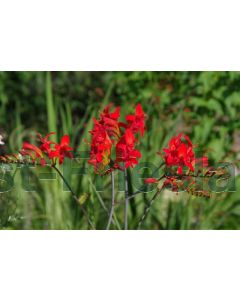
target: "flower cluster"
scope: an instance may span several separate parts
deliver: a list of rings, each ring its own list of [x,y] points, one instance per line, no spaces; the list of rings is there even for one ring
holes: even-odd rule
[[[64,161],[65,157],[72,158],[73,158],[72,152],[73,148],[70,147],[70,139],[68,135],[64,135],[61,139],[60,143],[59,144],[54,142],[50,140],[49,139],[51,135],[56,134],[52,132],[43,137],[39,134],[38,133],[39,142],[40,140],[40,145],[39,147],[35,145],[31,144],[27,142],[24,142],[20,154],[25,157],[30,157],[30,158],[33,163],[37,162],[39,160],[41,165],[46,165],[46,159],[49,159],[51,161],[52,165],[56,165],[57,161],[59,161],[60,166]]]
[[[55,133],[52,132],[43,137],[39,133],[37,136],[41,145],[37,146],[28,142],[24,142],[21,150],[16,154],[7,154],[0,156],[0,161],[7,163],[24,163],[39,164],[45,166],[49,159],[51,163],[51,166],[55,166],[58,161],[60,165],[64,162],[65,157],[73,158],[72,152],[73,148],[70,145],[70,139],[68,135],[64,135],[61,139],[60,143],[56,143],[48,139]]]
[[[178,136],[174,137],[170,140],[168,148],[164,148],[163,150],[165,153],[164,157],[166,165],[166,166],[170,167],[175,166],[177,167],[177,174],[180,174],[179,175],[183,173],[183,168],[186,167],[190,171],[194,172],[195,167],[196,163],[202,163],[203,168],[204,167],[208,165],[208,159],[205,155],[201,158],[196,159],[195,154],[193,150],[193,145],[191,141],[187,135],[183,135],[181,132]],[[185,141],[182,140],[184,139]]]
[[[121,169],[131,167],[137,164],[141,154],[135,147],[138,141],[136,134],[144,135],[145,125],[145,114],[140,104],[138,104],[135,110],[135,114],[127,115],[126,118],[126,122],[119,122],[120,114],[120,107],[118,107],[112,112],[110,113],[111,105],[108,105],[100,115],[99,120],[93,119],[94,125],[93,129],[90,133],[92,137],[89,164],[93,165],[96,173],[106,174],[106,172],[110,172],[114,169]]]
[[[173,191],[177,191],[185,185],[185,190],[193,191],[196,180],[193,181],[194,173],[197,169],[198,174],[202,172],[202,168],[208,167],[208,158],[205,156],[198,158],[197,159],[193,150],[194,146],[189,137],[181,133],[177,136],[173,137],[170,139],[168,147],[163,149],[163,154],[161,153],[159,154],[163,157],[166,170],[165,170],[163,187],[170,187]],[[160,181],[155,178],[147,178],[145,181],[146,184],[158,183]],[[199,166],[198,171],[197,166]]]
[[[141,158],[141,153],[136,149],[135,148],[136,139],[131,129],[126,129],[125,133],[122,135],[116,146],[116,160],[115,167],[120,168],[120,163],[124,163],[126,168],[131,167],[132,167],[138,163],[138,159]]]

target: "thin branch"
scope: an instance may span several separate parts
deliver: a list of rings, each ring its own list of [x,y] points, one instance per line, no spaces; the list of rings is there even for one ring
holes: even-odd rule
[[[129,195],[128,200],[132,199],[133,198],[137,195],[145,191],[142,189],[146,187],[146,184],[144,185],[137,191],[130,196]],[[165,177],[165,175],[163,175],[157,180],[159,181]]]
[[[110,226],[112,222],[114,212],[115,204],[115,188],[114,175],[114,171],[112,171],[111,174],[111,178],[112,192],[111,207],[109,215],[109,217],[107,225],[106,230],[109,230]]]
[[[132,194],[133,195],[128,196],[128,200],[132,199],[133,198],[137,195],[144,192],[145,188],[146,188],[146,184],[145,184],[141,186],[139,190]],[[157,169],[155,170],[153,174],[155,173],[162,168],[165,164],[166,163],[161,163]],[[162,176],[158,179],[159,181],[164,177],[166,176],[164,175]]]
[[[144,210],[143,216],[141,218],[138,224],[137,228],[138,230],[141,229],[141,226],[144,221],[146,218],[150,210],[150,209],[153,204],[155,200],[162,190],[162,188],[158,190],[157,191],[154,195],[153,197],[147,205]]]
[[[101,197],[99,193],[96,189],[96,188],[93,183],[90,177],[89,176],[89,181],[93,188],[101,205],[105,212],[106,212],[109,218],[110,213],[107,208]],[[114,223],[117,227],[120,231],[121,229],[121,228],[118,220],[114,212],[113,214],[113,219]]]
[[[128,228],[128,210],[129,200],[128,196],[129,192],[128,185],[128,181],[127,170],[125,167],[124,171],[124,175],[125,187],[125,203],[124,220],[124,229],[127,230]]]
[[[92,229],[95,229],[95,227],[90,219],[86,210],[79,202],[79,199],[78,198],[67,181],[63,175],[57,167],[53,165],[52,168],[57,171],[57,172],[64,182],[70,191],[74,200],[79,204],[80,204],[80,207],[89,224]]]

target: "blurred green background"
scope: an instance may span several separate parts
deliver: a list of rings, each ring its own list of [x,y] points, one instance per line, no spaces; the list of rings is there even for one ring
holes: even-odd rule
[[[150,162],[158,166],[161,158],[155,154],[166,146],[171,136],[180,132],[188,134],[201,150],[209,155],[212,164],[222,161],[234,162],[237,167],[240,156],[240,72],[234,72],[35,72],[0,72],[0,133],[4,136],[5,146],[1,148],[1,153],[17,152],[21,147],[23,140],[33,141],[37,131],[43,134],[55,130],[59,139],[64,133],[71,136],[72,143],[77,151],[88,151],[88,146],[86,140],[90,140],[89,131],[92,127],[92,120],[105,105],[111,102],[121,106],[122,115],[133,112],[137,102],[141,103],[148,117],[146,134],[138,147],[143,155],[141,162]],[[2,179],[0,184],[4,190],[4,176],[10,172],[14,177],[14,187],[11,191],[0,193],[0,229],[87,229],[88,225],[82,214],[79,205],[73,201],[69,192],[64,191],[60,179],[42,180],[40,173],[51,171],[46,168],[31,168],[31,184],[36,190],[27,192],[23,189],[20,168],[2,166],[0,175]],[[240,178],[236,167],[236,192],[215,194],[210,199],[200,198],[184,193],[178,194],[166,191],[155,202],[148,217],[141,228],[146,229],[240,229]],[[104,229],[107,222],[106,210],[109,210],[111,192],[109,175],[102,178],[103,192],[98,192],[96,186],[99,178],[93,174],[93,169],[86,164],[86,158],[75,164],[87,168],[86,175],[72,176],[71,181],[73,188],[82,200],[93,222],[98,229]],[[129,218],[129,229],[134,229],[143,212],[144,206],[155,192],[140,194],[130,201]],[[124,208],[123,201],[123,192],[117,191],[116,216],[122,228]],[[134,182],[133,170],[128,173]],[[132,187],[131,192],[136,190]]]

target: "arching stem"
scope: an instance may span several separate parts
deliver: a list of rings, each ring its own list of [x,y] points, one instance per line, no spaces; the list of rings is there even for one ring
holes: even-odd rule
[[[144,210],[144,211],[143,215],[140,220],[137,227],[138,230],[141,229],[141,226],[144,221],[146,218],[150,210],[150,209],[158,195],[160,194],[163,188],[160,189],[156,191],[156,192],[150,201],[146,206]]]
[[[57,172],[64,182],[70,191],[72,196],[75,201],[79,204],[78,198],[72,189],[70,185],[65,178],[59,169],[54,165],[51,167]],[[88,222],[88,223],[92,229],[95,229],[95,227],[89,217],[87,212],[85,208],[80,204],[80,207],[82,211]]]

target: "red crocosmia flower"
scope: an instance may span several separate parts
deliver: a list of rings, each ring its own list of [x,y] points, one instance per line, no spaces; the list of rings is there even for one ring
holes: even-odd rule
[[[177,174],[182,174],[183,167],[188,167],[190,171],[194,171],[195,154],[194,154],[193,150],[193,146],[188,136],[184,136],[185,141],[182,141],[182,134],[180,134],[176,137],[174,137],[170,140],[169,145],[169,147],[164,149],[165,154],[164,158],[167,166],[178,166]]]
[[[124,134],[120,139],[116,146],[116,167],[121,168],[121,166],[119,166],[119,163],[124,163],[125,168],[132,167],[138,163],[138,159],[141,158],[141,154],[138,150],[134,148],[135,146],[135,138],[131,130],[127,128]]]
[[[135,115],[131,115],[131,114],[126,116],[127,126],[127,127],[131,129],[134,134],[140,132],[142,137],[144,135],[145,127],[145,115],[143,110],[141,104],[137,104],[135,111]]]
[[[105,170],[110,163],[111,159],[111,154],[112,146],[116,144],[120,137],[120,129],[118,120],[120,116],[120,107],[117,107],[113,112],[109,112],[112,105],[113,104],[109,104],[100,115],[100,120],[93,119],[94,127],[90,133],[92,136],[90,155],[90,159],[89,159],[88,163],[93,165],[96,173],[104,173]]]
[[[24,156],[28,156],[31,157],[32,161],[35,163],[39,157],[41,165],[45,165],[46,163],[45,159],[44,158],[43,153],[40,148],[27,142],[24,142],[22,147],[22,151],[21,149],[20,154]]]
[[[66,157],[73,158],[71,151],[74,149],[69,146],[70,142],[70,139],[68,135],[63,136],[61,140],[60,144],[58,144],[54,142],[49,140],[49,137],[55,133],[50,133],[43,137],[39,134],[37,135],[41,144],[38,148],[37,146],[24,142],[22,149],[19,153],[24,156],[29,156],[32,160],[35,163],[37,159],[40,159],[40,163],[45,166],[46,162],[45,158],[52,160],[52,165],[55,165],[58,159],[60,164],[64,163],[64,158]]]
[[[148,178],[144,180],[144,183],[147,184],[158,183],[158,180],[155,178]]]
[[[93,129],[90,133],[92,137],[91,143],[90,158],[88,163],[93,165],[96,173],[106,174],[112,171],[116,168],[120,169],[132,167],[138,163],[138,160],[141,156],[140,152],[135,148],[136,141],[134,134],[139,132],[143,135],[145,126],[143,109],[140,104],[137,105],[135,115],[130,115],[126,117],[127,123],[123,123],[119,122],[120,114],[120,107],[117,107],[114,111],[110,111],[112,105],[110,103],[100,115],[99,120],[93,119],[94,125]]]
[[[105,108],[103,112],[100,116],[99,124],[103,125],[104,128],[107,132],[110,138],[116,137],[114,138],[119,137],[120,133],[119,125],[118,120],[120,116],[120,107],[117,107],[114,112],[110,113],[110,109],[112,105],[112,103]]]
[[[112,105],[113,104],[109,104],[104,110],[102,114],[101,113],[101,118],[107,118],[113,120],[118,120],[120,116],[120,109],[119,105],[118,108],[117,106],[114,112],[110,113],[110,109]]]
[[[69,146],[70,142],[70,138],[68,135],[64,135],[61,140],[60,144],[54,143],[54,150],[50,151],[49,154],[49,158],[56,162],[57,158],[59,161],[60,166],[64,161],[65,157],[72,158],[73,158],[73,156],[71,152],[74,149]]]
[[[49,140],[49,138],[50,136],[55,134],[55,132],[50,132],[52,133],[48,133],[45,137],[43,137],[39,134],[37,135],[39,139],[40,143],[41,141],[40,149],[45,153],[49,155],[51,151],[52,151],[51,146],[57,144],[54,142]]]
[[[24,142],[23,145],[23,150],[28,150],[33,151],[36,155],[36,156],[40,158],[41,157],[43,157],[43,153],[42,152],[38,147],[27,142]]]
[[[207,167],[208,165],[208,157],[204,156],[200,158],[196,158],[194,153],[193,148],[194,147],[191,141],[187,135],[182,136],[182,133],[177,136],[178,137],[174,137],[170,140],[169,145],[169,147],[164,149],[165,155],[163,156],[165,160],[166,165],[169,166],[176,166],[178,167],[177,174],[182,174],[183,172],[183,167],[187,167],[191,172],[194,172],[196,165],[200,165],[203,167]]]
[[[90,158],[88,162],[88,163],[93,165],[97,173],[99,172],[101,173],[104,169],[110,162],[111,150],[112,146],[112,142],[108,134],[103,125],[102,125],[96,120],[94,120],[94,127],[92,131],[90,131],[92,138],[90,154]]]

